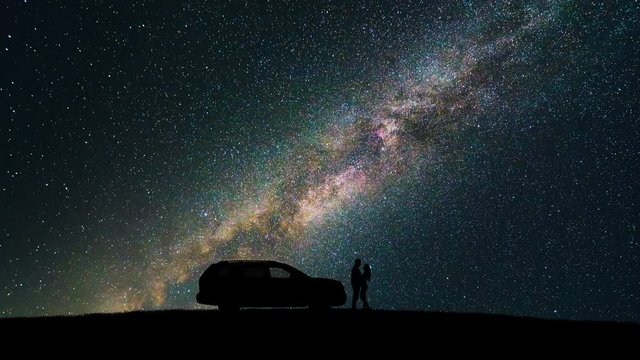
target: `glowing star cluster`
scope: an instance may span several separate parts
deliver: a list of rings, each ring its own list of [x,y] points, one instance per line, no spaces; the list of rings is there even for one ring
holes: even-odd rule
[[[0,93],[2,155],[0,179],[0,317],[197,307],[198,277],[210,263],[233,258],[278,259],[312,275],[337,279],[348,285],[350,267],[357,256],[374,268],[369,292],[372,308],[473,312],[576,319],[639,321],[638,295],[637,186],[640,170],[637,80],[640,76],[640,11],[633,1],[512,0],[508,1],[275,1],[232,2],[131,0],[119,2],[5,2],[3,22]]]
[[[341,211],[355,204],[365,203],[384,189],[389,180],[404,174],[406,170],[439,153],[439,158],[450,156],[441,142],[463,127],[477,127],[483,124],[473,122],[504,100],[497,98],[494,89],[504,85],[514,73],[511,68],[517,57],[519,41],[541,30],[554,19],[554,8],[528,14],[521,25],[503,34],[499,33],[489,39],[473,36],[471,28],[459,30],[459,41],[429,55],[429,59],[412,69],[403,69],[403,79],[385,84],[380,103],[371,103],[368,108],[354,111],[349,120],[331,124],[317,136],[316,148],[301,149],[304,158],[303,162],[284,162],[281,169],[271,169],[279,174],[286,174],[284,180],[274,182],[254,201],[247,199],[220,216],[220,221],[200,229],[192,238],[183,242],[169,261],[153,262],[149,269],[149,276],[141,279],[145,286],[123,297],[121,292],[107,299],[108,309],[115,303],[123,303],[124,310],[150,303],[156,306],[164,304],[167,287],[197,276],[203,265],[225,258],[279,258],[285,251],[305,242],[305,233],[311,228],[323,226]],[[260,247],[238,240],[245,233],[260,239]]]

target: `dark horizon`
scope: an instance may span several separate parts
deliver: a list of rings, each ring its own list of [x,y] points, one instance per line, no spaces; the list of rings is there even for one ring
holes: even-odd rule
[[[326,341],[331,344],[343,343],[346,349],[361,349],[360,341],[372,341],[364,349],[403,344],[402,349],[420,349],[425,338],[431,340],[431,348],[442,346],[450,348],[450,342],[485,342],[495,344],[492,352],[507,349],[499,345],[505,342],[535,344],[539,348],[559,349],[557,342],[573,348],[588,341],[607,345],[612,351],[631,345],[640,333],[640,324],[627,322],[584,321],[549,319],[466,313],[432,313],[421,311],[355,311],[343,309],[323,311],[271,309],[267,310],[247,309],[230,314],[217,311],[189,310],[173,310],[139,311],[123,313],[29,318],[0,318],[0,325],[12,329],[9,333],[10,339],[33,336],[33,329],[38,328],[40,333],[52,334],[42,338],[46,341],[57,340],[59,336],[87,339],[89,343],[100,342],[117,337],[112,346],[122,345],[122,338],[135,337],[139,333],[152,334],[156,338],[169,339],[174,344],[192,344],[200,340],[216,338],[218,347],[229,344],[221,339],[237,339],[237,333],[251,329],[270,329],[260,336],[260,340],[281,339],[282,333],[287,333],[289,340],[300,338],[310,342]],[[66,328],[64,335],[55,329]]]
[[[170,308],[196,309],[197,278],[212,263],[228,259],[271,259],[289,263],[309,275],[336,279],[349,287],[349,272],[355,257],[372,266],[368,297],[373,309],[502,314],[542,318],[640,322],[640,247],[638,237],[639,124],[640,12],[638,5],[603,1],[584,5],[568,0],[498,2],[480,5],[471,1],[327,2],[318,3],[169,1],[150,3],[136,0],[122,4],[88,1],[73,3],[11,2],[4,4],[0,87],[2,158],[0,214],[3,220],[0,242],[0,318]]]

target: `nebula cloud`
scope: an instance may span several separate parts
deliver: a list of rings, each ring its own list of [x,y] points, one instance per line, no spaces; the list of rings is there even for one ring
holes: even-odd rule
[[[169,287],[196,278],[206,264],[229,258],[274,258],[286,261],[302,247],[314,247],[306,238],[308,231],[329,225],[337,213],[354,206],[363,207],[385,192],[389,183],[420,166],[424,166],[456,157],[454,142],[458,133],[469,128],[480,129],[512,126],[501,118],[488,116],[514,101],[510,96],[511,87],[517,88],[521,70],[527,66],[526,50],[543,44],[531,44],[551,26],[556,26],[559,3],[542,3],[518,14],[511,14],[510,27],[491,27],[496,17],[507,16],[500,7],[490,8],[462,23],[453,24],[442,34],[428,34],[440,42],[436,47],[432,41],[423,49],[415,49],[413,57],[421,57],[416,63],[396,71],[400,76],[391,77],[378,87],[380,91],[364,106],[355,106],[341,112],[338,121],[329,121],[324,130],[316,134],[300,134],[306,141],[290,152],[291,158],[275,159],[269,169],[271,182],[224,209],[212,209],[216,219],[193,231],[189,239],[176,239],[170,254],[150,254],[151,261],[145,272],[140,273],[135,287],[120,289],[117,284],[109,288],[101,309],[106,311],[139,309],[164,305]],[[251,183],[253,174],[247,174],[245,183]],[[517,101],[523,101],[524,94],[517,94]],[[526,89],[518,88],[513,90],[526,93]],[[485,24],[489,29],[479,30]]]

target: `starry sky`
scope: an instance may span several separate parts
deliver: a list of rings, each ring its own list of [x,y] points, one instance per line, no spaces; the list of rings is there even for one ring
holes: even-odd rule
[[[2,163],[0,178],[0,316],[29,316],[172,308],[196,308],[197,278],[210,263],[226,259],[274,259],[290,263],[310,275],[337,278],[347,286],[350,269],[356,256],[373,267],[369,295],[372,308],[494,313],[552,318],[640,321],[639,168],[640,4],[636,1],[233,1],[11,1],[3,2],[0,18],[0,135]]]

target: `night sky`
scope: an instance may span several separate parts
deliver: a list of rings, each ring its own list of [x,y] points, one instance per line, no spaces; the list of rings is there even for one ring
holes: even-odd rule
[[[636,1],[358,1],[57,1],[13,0],[3,2],[0,18],[0,139],[2,146],[0,184],[0,316],[27,316],[168,308],[196,308],[197,278],[209,264],[225,259],[274,259],[290,263],[310,275],[337,278],[348,288],[350,269],[356,256],[373,267],[369,295],[372,308],[494,313],[552,318],[640,321],[640,141],[640,4]]]

